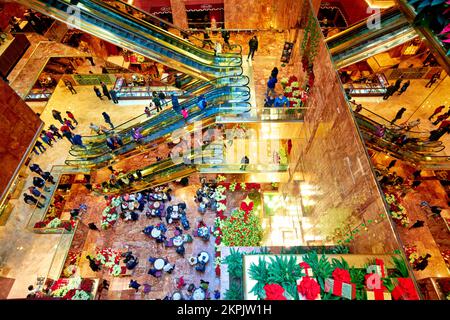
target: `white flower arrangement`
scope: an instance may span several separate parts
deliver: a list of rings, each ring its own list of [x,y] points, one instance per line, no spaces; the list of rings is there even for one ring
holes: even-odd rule
[[[116,277],[120,275],[121,273],[121,269],[120,265],[116,264],[115,264],[112,269],[111,274],[112,275]]]
[[[225,204],[219,202],[217,205],[217,211],[225,211],[227,209],[226,205],[223,205]]]
[[[92,295],[82,290],[77,290],[71,300],[90,300]]]
[[[244,182],[240,183],[240,185],[242,190],[246,190],[246,186],[247,186],[245,182]]]
[[[223,182],[227,179],[226,178],[224,175],[218,175],[216,179],[217,184],[218,183]]]
[[[70,278],[69,282],[67,286],[67,287],[69,290],[74,289],[76,289],[80,287],[82,281],[81,276],[77,275],[77,276]]]
[[[61,223],[61,220],[59,218],[55,218],[51,220],[47,225],[48,228],[58,228]]]
[[[214,263],[215,266],[219,266],[221,263],[221,257],[216,257]]]

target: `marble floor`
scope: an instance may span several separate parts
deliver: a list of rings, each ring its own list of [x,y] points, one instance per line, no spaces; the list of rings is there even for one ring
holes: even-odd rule
[[[450,242],[449,231],[442,218],[431,217],[431,212],[427,209],[420,206],[421,201],[426,201],[433,205],[440,206],[445,210],[449,210],[447,195],[444,189],[440,184],[438,180],[433,179],[433,172],[422,171],[422,175],[423,179],[421,185],[414,189],[408,188],[405,196],[401,198],[401,203],[405,208],[412,226],[418,219],[425,222],[423,227],[411,229],[396,225],[396,228],[404,245],[416,246],[420,255],[430,253],[432,257],[429,260],[429,265],[422,271],[415,271],[415,275],[417,279],[421,279],[429,277],[450,277],[450,270],[440,253],[450,249]],[[405,179],[405,184],[410,183],[413,171],[418,170],[407,163],[398,160],[390,172],[397,172],[397,174]],[[379,154],[371,159],[375,167],[386,167],[393,158]]]

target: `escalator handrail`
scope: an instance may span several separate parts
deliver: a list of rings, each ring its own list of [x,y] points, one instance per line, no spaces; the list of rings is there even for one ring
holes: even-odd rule
[[[209,84],[213,85],[213,83],[218,82],[224,79],[229,78],[234,78],[234,76],[225,76],[223,77],[217,78],[207,82],[203,82],[199,84],[194,88],[190,90],[186,91],[186,93],[191,94],[195,91],[202,87],[206,86]],[[114,130],[130,122],[146,115],[147,114],[143,113],[139,115],[122,123],[114,128]],[[110,134],[102,134],[98,135],[85,135],[81,137],[86,139],[93,138],[101,138],[103,135],[105,138]],[[243,86],[249,88],[248,85],[250,80],[249,80],[248,76],[243,75],[235,78],[245,79],[246,80],[245,84],[239,84],[239,87]],[[166,106],[170,103],[170,99],[167,99],[162,106]],[[191,101],[190,99],[183,102],[183,104]],[[131,131],[131,128],[124,128],[120,131],[130,129]],[[227,86],[234,87],[238,87],[238,86],[229,85]],[[215,87],[210,90],[212,90],[216,88],[221,88],[219,87]],[[158,114],[159,117],[162,114]]]
[[[111,13],[118,15],[135,23],[140,26],[151,30],[154,32],[159,33],[170,38],[175,41],[179,42],[180,45],[187,46],[191,48],[193,53],[196,53],[196,57],[202,57],[197,54],[199,53],[203,55],[212,56],[209,58],[214,58],[214,53],[212,52],[201,49],[194,45],[180,38],[165,30],[146,21],[139,19],[116,8],[111,6],[104,2],[95,0],[80,0],[79,2],[87,6],[88,6],[88,3],[92,3],[97,6],[99,6],[108,11],[114,11]],[[235,54],[223,54],[218,56],[227,59],[240,58],[240,64],[236,65],[229,65],[232,66],[238,66],[242,64],[242,59]],[[92,9],[98,11],[97,7]],[[165,41],[169,44],[171,42]]]
[[[181,33],[188,33],[188,31],[171,23],[168,21],[164,20],[159,17],[127,3],[121,0],[114,0],[112,1],[120,3],[126,7],[130,7],[131,9],[139,12],[144,15],[149,16],[151,19],[156,20],[164,24],[169,26],[169,27],[177,30]],[[238,44],[234,45],[239,48],[239,54],[243,53],[242,52],[242,46]],[[203,41],[203,39],[201,39],[193,35],[189,36],[199,41]],[[108,3],[108,0],[104,2]],[[206,51],[208,50],[203,49]],[[180,39],[183,40],[185,39]]]
[[[240,75],[243,71],[241,66],[221,66],[209,64],[198,60],[200,58],[192,54],[184,53],[180,52],[179,48],[171,44],[167,44],[163,45],[159,43],[155,37],[144,34],[141,30],[130,30],[129,26],[124,24],[120,21],[110,22],[105,14],[94,14],[86,10],[80,10],[80,15],[83,15],[95,21],[102,21],[103,24],[108,25],[113,29],[118,29],[125,33],[130,34],[137,38],[141,38],[141,41],[149,42],[173,53],[177,58],[166,56],[167,58],[176,60],[179,59],[190,59],[197,64],[202,66],[206,69],[212,70],[203,72],[211,74],[215,72],[226,72],[221,69],[231,71],[235,69],[240,69]],[[71,6],[62,0],[35,0],[38,2],[44,3],[46,7],[52,7],[48,5],[49,1],[53,5],[58,2],[60,6],[56,6],[57,10],[63,12],[62,5],[65,9]],[[154,50],[136,41],[129,41],[135,46],[144,48],[149,51],[154,52]],[[192,69],[193,66],[184,63],[188,68]],[[88,25],[93,23],[87,20]],[[122,39],[122,37],[118,37],[118,39]]]
[[[122,154],[121,151],[130,143],[134,143],[134,141],[130,141],[130,142],[126,144],[115,150],[111,150],[104,152],[104,153],[91,158],[80,160],[73,159],[71,160],[66,160],[66,165],[75,165],[70,162],[79,161],[93,162],[92,159],[101,157],[107,154],[111,154],[112,156]],[[212,114],[208,115],[208,117],[215,116],[223,110],[223,107],[214,108],[213,106],[208,107],[210,110],[214,109]],[[176,119],[171,122],[167,123],[165,127],[159,129],[161,130],[175,124],[179,122],[184,126],[184,121],[180,119]],[[251,110],[251,104],[248,102],[237,102],[236,104],[246,105],[247,111],[243,111],[243,113],[247,112]],[[94,166],[108,161],[111,159],[107,159],[100,162],[95,163]],[[161,137],[158,137],[148,141],[146,141],[146,144],[149,144],[153,141]],[[194,119],[200,115],[195,114],[195,118],[193,115],[190,120]],[[200,116],[205,113],[201,112]],[[123,152],[124,155],[127,151]]]

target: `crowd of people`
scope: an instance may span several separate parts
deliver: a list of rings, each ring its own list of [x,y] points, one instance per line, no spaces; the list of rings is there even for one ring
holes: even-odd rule
[[[23,199],[26,204],[40,208],[44,208],[44,203],[40,201],[47,201],[48,197],[44,194],[51,191],[49,184],[53,185],[56,183],[53,177],[50,172],[44,171],[38,164],[34,163],[29,166],[29,168],[36,176],[33,177],[32,186],[29,186],[27,189],[29,193],[23,193]]]

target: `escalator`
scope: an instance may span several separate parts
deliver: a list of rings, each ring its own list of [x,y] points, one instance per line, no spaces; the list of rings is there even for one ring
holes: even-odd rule
[[[241,169],[242,164],[232,164],[224,163],[223,142],[215,141],[205,146],[199,147],[191,152],[187,156],[183,157],[183,161],[174,162],[170,157],[164,160],[152,164],[140,170],[143,177],[141,181],[136,182],[125,188],[109,188],[103,185],[103,189],[97,191],[104,195],[119,194],[137,192],[188,176],[197,172],[202,172],[201,168],[205,166],[210,168],[209,173],[213,172],[217,173],[232,172],[236,173],[261,172],[265,173],[272,172],[284,172],[288,170],[288,165],[247,165],[245,169]],[[125,174],[134,174],[136,171],[130,171]],[[213,119],[211,125],[216,124]],[[121,175],[116,179],[119,179],[123,176]]]
[[[375,113],[363,108],[363,110],[368,116],[363,115],[360,113],[355,113],[355,116],[357,123],[361,130],[365,131],[375,136],[376,131],[383,125],[386,129],[383,139],[388,141],[395,142],[400,137],[405,134],[408,136],[408,142],[403,146],[412,151],[420,154],[431,155],[438,153],[444,150],[445,148],[441,141],[429,141],[430,132],[416,131],[411,130],[407,131],[401,126],[391,123],[390,121]]]
[[[209,99],[217,98],[219,93],[232,93],[231,101],[235,101],[235,99],[243,100],[239,94],[234,98],[235,91],[226,88],[226,86],[233,88],[242,87],[245,92],[249,91],[248,84],[250,79],[246,76],[240,76],[236,77],[222,77],[206,82],[202,82],[190,88],[185,93],[186,96],[198,96],[204,93],[209,103],[213,103]],[[150,118],[144,113],[125,122],[116,126],[113,131],[121,137],[125,137],[131,133],[132,128],[137,128],[147,126],[148,123],[155,124],[173,115],[173,111],[170,107],[151,118]],[[77,146],[72,146],[71,155],[78,156],[80,151],[82,151],[84,157],[90,153],[86,151],[100,147],[105,147],[106,139],[109,133],[105,134],[87,136],[83,136],[83,143],[88,147],[84,149]],[[188,109],[198,102],[193,98],[179,104],[181,107],[184,106]],[[246,93],[244,96],[245,101],[249,100]],[[171,99],[166,99],[166,107]],[[222,89],[222,91],[217,91],[212,89]],[[222,101],[225,99],[222,96]]]
[[[220,76],[242,75],[242,58],[240,54],[232,53],[220,54],[216,57],[213,52],[199,48],[187,41],[153,24],[125,13],[101,1],[93,0],[85,0],[75,1],[76,5],[72,5],[66,0],[18,0],[24,5],[42,13],[64,22],[88,33],[119,46],[138,53],[151,59],[199,79],[206,81]]]
[[[168,111],[173,113],[170,117],[145,128],[142,132],[144,137],[139,144],[130,138],[119,148],[112,151],[108,148],[102,149],[97,149],[98,153],[94,156],[88,157],[80,153],[82,159],[66,160],[66,164],[71,166],[94,167],[104,166],[119,156],[134,150],[138,147],[148,144],[164,136],[169,136],[172,132],[185,126],[186,123],[182,116],[172,111]],[[239,115],[250,111],[251,107],[250,103],[243,101],[237,102],[229,102],[213,104],[208,105],[206,109],[202,110],[195,106],[192,106],[187,120],[191,123],[211,117],[215,117],[220,114],[228,114]]]
[[[417,37],[417,33],[400,10],[396,7],[392,7],[381,12],[379,19],[379,26],[372,26],[370,18],[365,19],[351,26],[347,29],[324,40],[328,46],[334,62],[337,68],[342,68],[355,63],[366,59],[377,54],[384,52],[394,47],[407,42]]]

